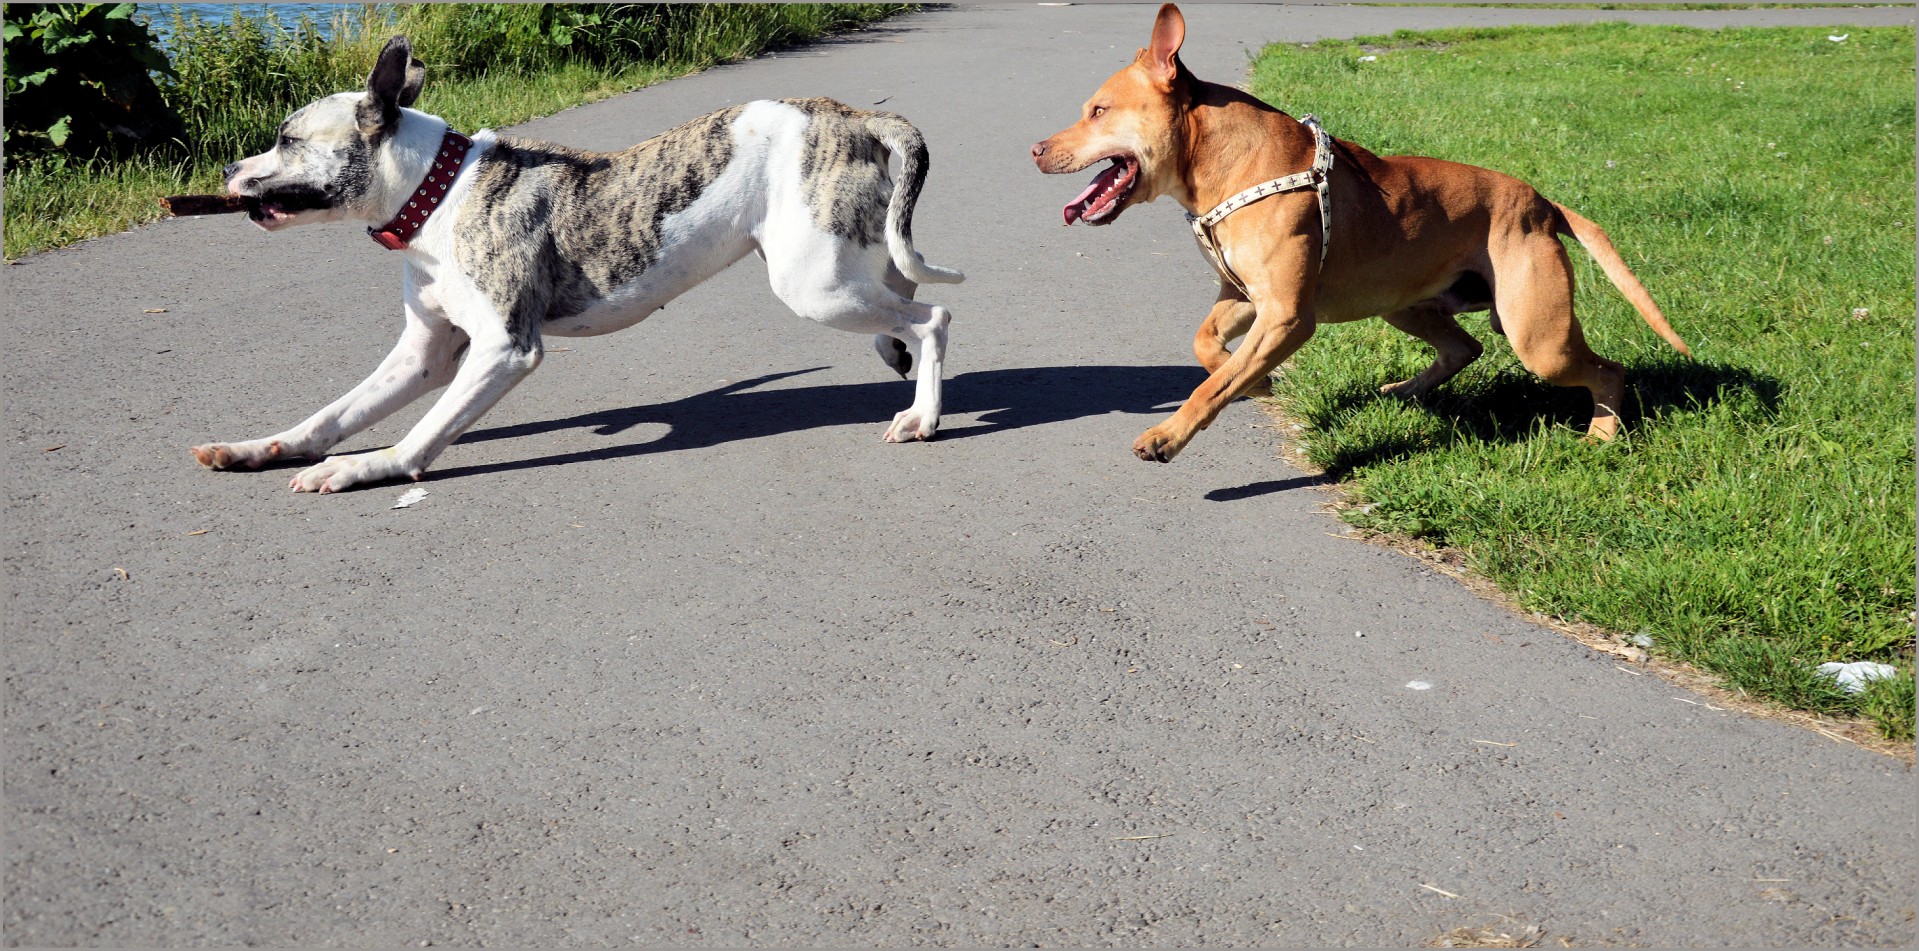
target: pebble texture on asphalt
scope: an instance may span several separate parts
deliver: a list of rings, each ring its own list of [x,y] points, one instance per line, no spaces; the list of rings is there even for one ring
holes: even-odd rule
[[[1085,179],[1039,176],[1025,154],[1145,41],[1152,6],[1007,6],[933,9],[851,36],[571,110],[518,130],[581,147],[619,148],[703,112],[755,98],[823,95],[904,113],[926,133],[933,166],[913,232],[927,258],[971,276],[921,295],[954,310],[947,419],[936,443],[884,446],[878,435],[911,395],[858,337],[806,325],[779,306],[752,257],[631,331],[555,342],[544,366],[438,461],[423,501],[395,511],[402,484],[323,497],[288,493],[286,472],[215,474],[193,464],[189,444],[272,433],[343,392],[383,356],[398,329],[398,263],[349,225],[265,235],[234,217],[166,221],[8,267],[7,445],[6,940],[9,944],[425,944],[1416,944],[1457,926],[1544,927],[1548,941],[1685,945],[1906,944],[1915,936],[1911,770],[1813,733],[1680,701],[1694,697],[1489,605],[1406,557],[1338,537],[1325,492],[1286,464],[1263,412],[1236,405],[1169,467],[1135,462],[1129,442],[1200,382],[1188,346],[1213,284],[1174,206],[1139,207],[1113,228],[1061,230],[1058,211]],[[1236,83],[1261,43],[1420,26],[1615,18],[1683,22],[1912,23],[1911,8],[1711,14],[1193,5],[1186,60],[1201,76]],[[387,445],[421,414],[424,403],[342,448]]]

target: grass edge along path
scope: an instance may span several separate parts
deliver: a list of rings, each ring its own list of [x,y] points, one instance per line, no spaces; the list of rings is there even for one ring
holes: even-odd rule
[[[1344,536],[1412,558],[1453,579],[1475,595],[1500,606],[1530,622],[1555,631],[1594,651],[1613,657],[1622,676],[1653,676],[1704,697],[1705,702],[1674,696],[1675,701],[1703,706],[1708,712],[1731,712],[1756,718],[1781,721],[1819,733],[1836,742],[1847,743],[1902,760],[1909,766],[1919,762],[1919,751],[1910,740],[1890,738],[1875,720],[1848,712],[1833,714],[1794,709],[1726,684],[1726,679],[1687,661],[1642,649],[1630,634],[1575,619],[1527,609],[1513,594],[1471,568],[1465,550],[1424,539],[1355,525],[1351,513],[1363,507],[1332,475],[1306,461],[1303,447],[1296,435],[1305,429],[1276,399],[1258,397],[1255,401],[1282,434],[1279,441],[1290,465],[1322,479],[1314,486],[1330,494],[1324,510],[1349,523],[1352,534]]]
[[[1578,314],[1597,351],[1628,366],[1627,435],[1614,445],[1590,446],[1576,438],[1590,405],[1585,392],[1558,390],[1527,374],[1480,314],[1460,318],[1488,347],[1481,360],[1416,407],[1377,397],[1376,388],[1423,367],[1432,351],[1375,319],[1325,328],[1275,376],[1276,404],[1296,442],[1287,455],[1341,480],[1343,519],[1411,550],[1449,551],[1526,611],[1649,643],[1657,658],[1710,671],[1730,691],[1801,711],[1869,719],[1884,735],[1909,744],[1913,733],[1914,427],[1913,30],[1855,29],[1841,42],[1819,28],[1701,29],[1600,25],[1464,29],[1269,46],[1254,63],[1251,90],[1295,115],[1314,112],[1337,134],[1383,154],[1431,154],[1510,172],[1604,226],[1700,359],[1692,364],[1667,351],[1575,245]],[[1891,662],[1900,674],[1853,696],[1812,672],[1819,662]]]
[[[296,36],[300,25],[281,22],[270,8],[241,8],[234,24],[196,32],[208,61],[189,64],[198,72],[227,79],[239,66],[225,60],[236,45],[279,45],[279,54],[248,48],[241,56],[280,64],[304,63],[349,77],[333,80],[322,94],[359,89],[379,48],[392,33],[405,32],[416,39],[415,51],[428,65],[428,80],[417,107],[466,130],[511,126],[725,64],[862,28],[911,9],[909,4],[713,4],[695,36],[674,38],[666,57],[607,66],[564,60],[531,70],[506,66],[464,77],[435,69],[437,35],[457,26],[433,3],[398,14],[372,5],[345,5],[333,14],[329,38],[316,44]],[[242,118],[229,126],[259,126],[250,132],[222,128],[219,140],[240,137],[250,140],[198,158],[137,157],[113,163],[7,162],[4,183],[4,254],[7,261],[146,224],[165,217],[156,200],[163,195],[223,191],[222,165],[265,147],[286,111],[276,108],[273,115]]]

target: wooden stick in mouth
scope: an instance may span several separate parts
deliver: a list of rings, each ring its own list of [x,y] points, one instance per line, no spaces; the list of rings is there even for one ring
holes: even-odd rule
[[[173,216],[189,216],[236,213],[247,211],[247,199],[234,195],[179,195],[159,198],[159,205]]]

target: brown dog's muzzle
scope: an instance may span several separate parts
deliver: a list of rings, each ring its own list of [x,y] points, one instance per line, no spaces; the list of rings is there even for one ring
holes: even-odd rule
[[[1053,174],[1060,170],[1056,167],[1058,163],[1056,158],[1050,161],[1048,157],[1052,152],[1052,140],[1050,139],[1040,141],[1031,147],[1030,153],[1038,168],[1042,173]]]
[[[1140,164],[1136,157],[1125,151],[1116,152],[1088,161],[1081,161],[1076,150],[1056,148],[1056,135],[1033,145],[1029,151],[1039,171],[1046,174],[1069,173],[1079,171],[1098,161],[1109,159],[1113,164],[1099,173],[1088,186],[1063,208],[1063,221],[1067,226],[1081,220],[1090,225],[1109,224],[1127,204],[1139,182]]]

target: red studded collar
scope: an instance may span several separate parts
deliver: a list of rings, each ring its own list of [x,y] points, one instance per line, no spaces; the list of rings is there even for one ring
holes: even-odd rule
[[[390,250],[401,250],[408,247],[410,241],[437,207],[458,174],[472,143],[471,139],[449,127],[444,134],[440,147],[424,179],[395,217],[379,228],[368,227],[368,234],[377,243]]]

